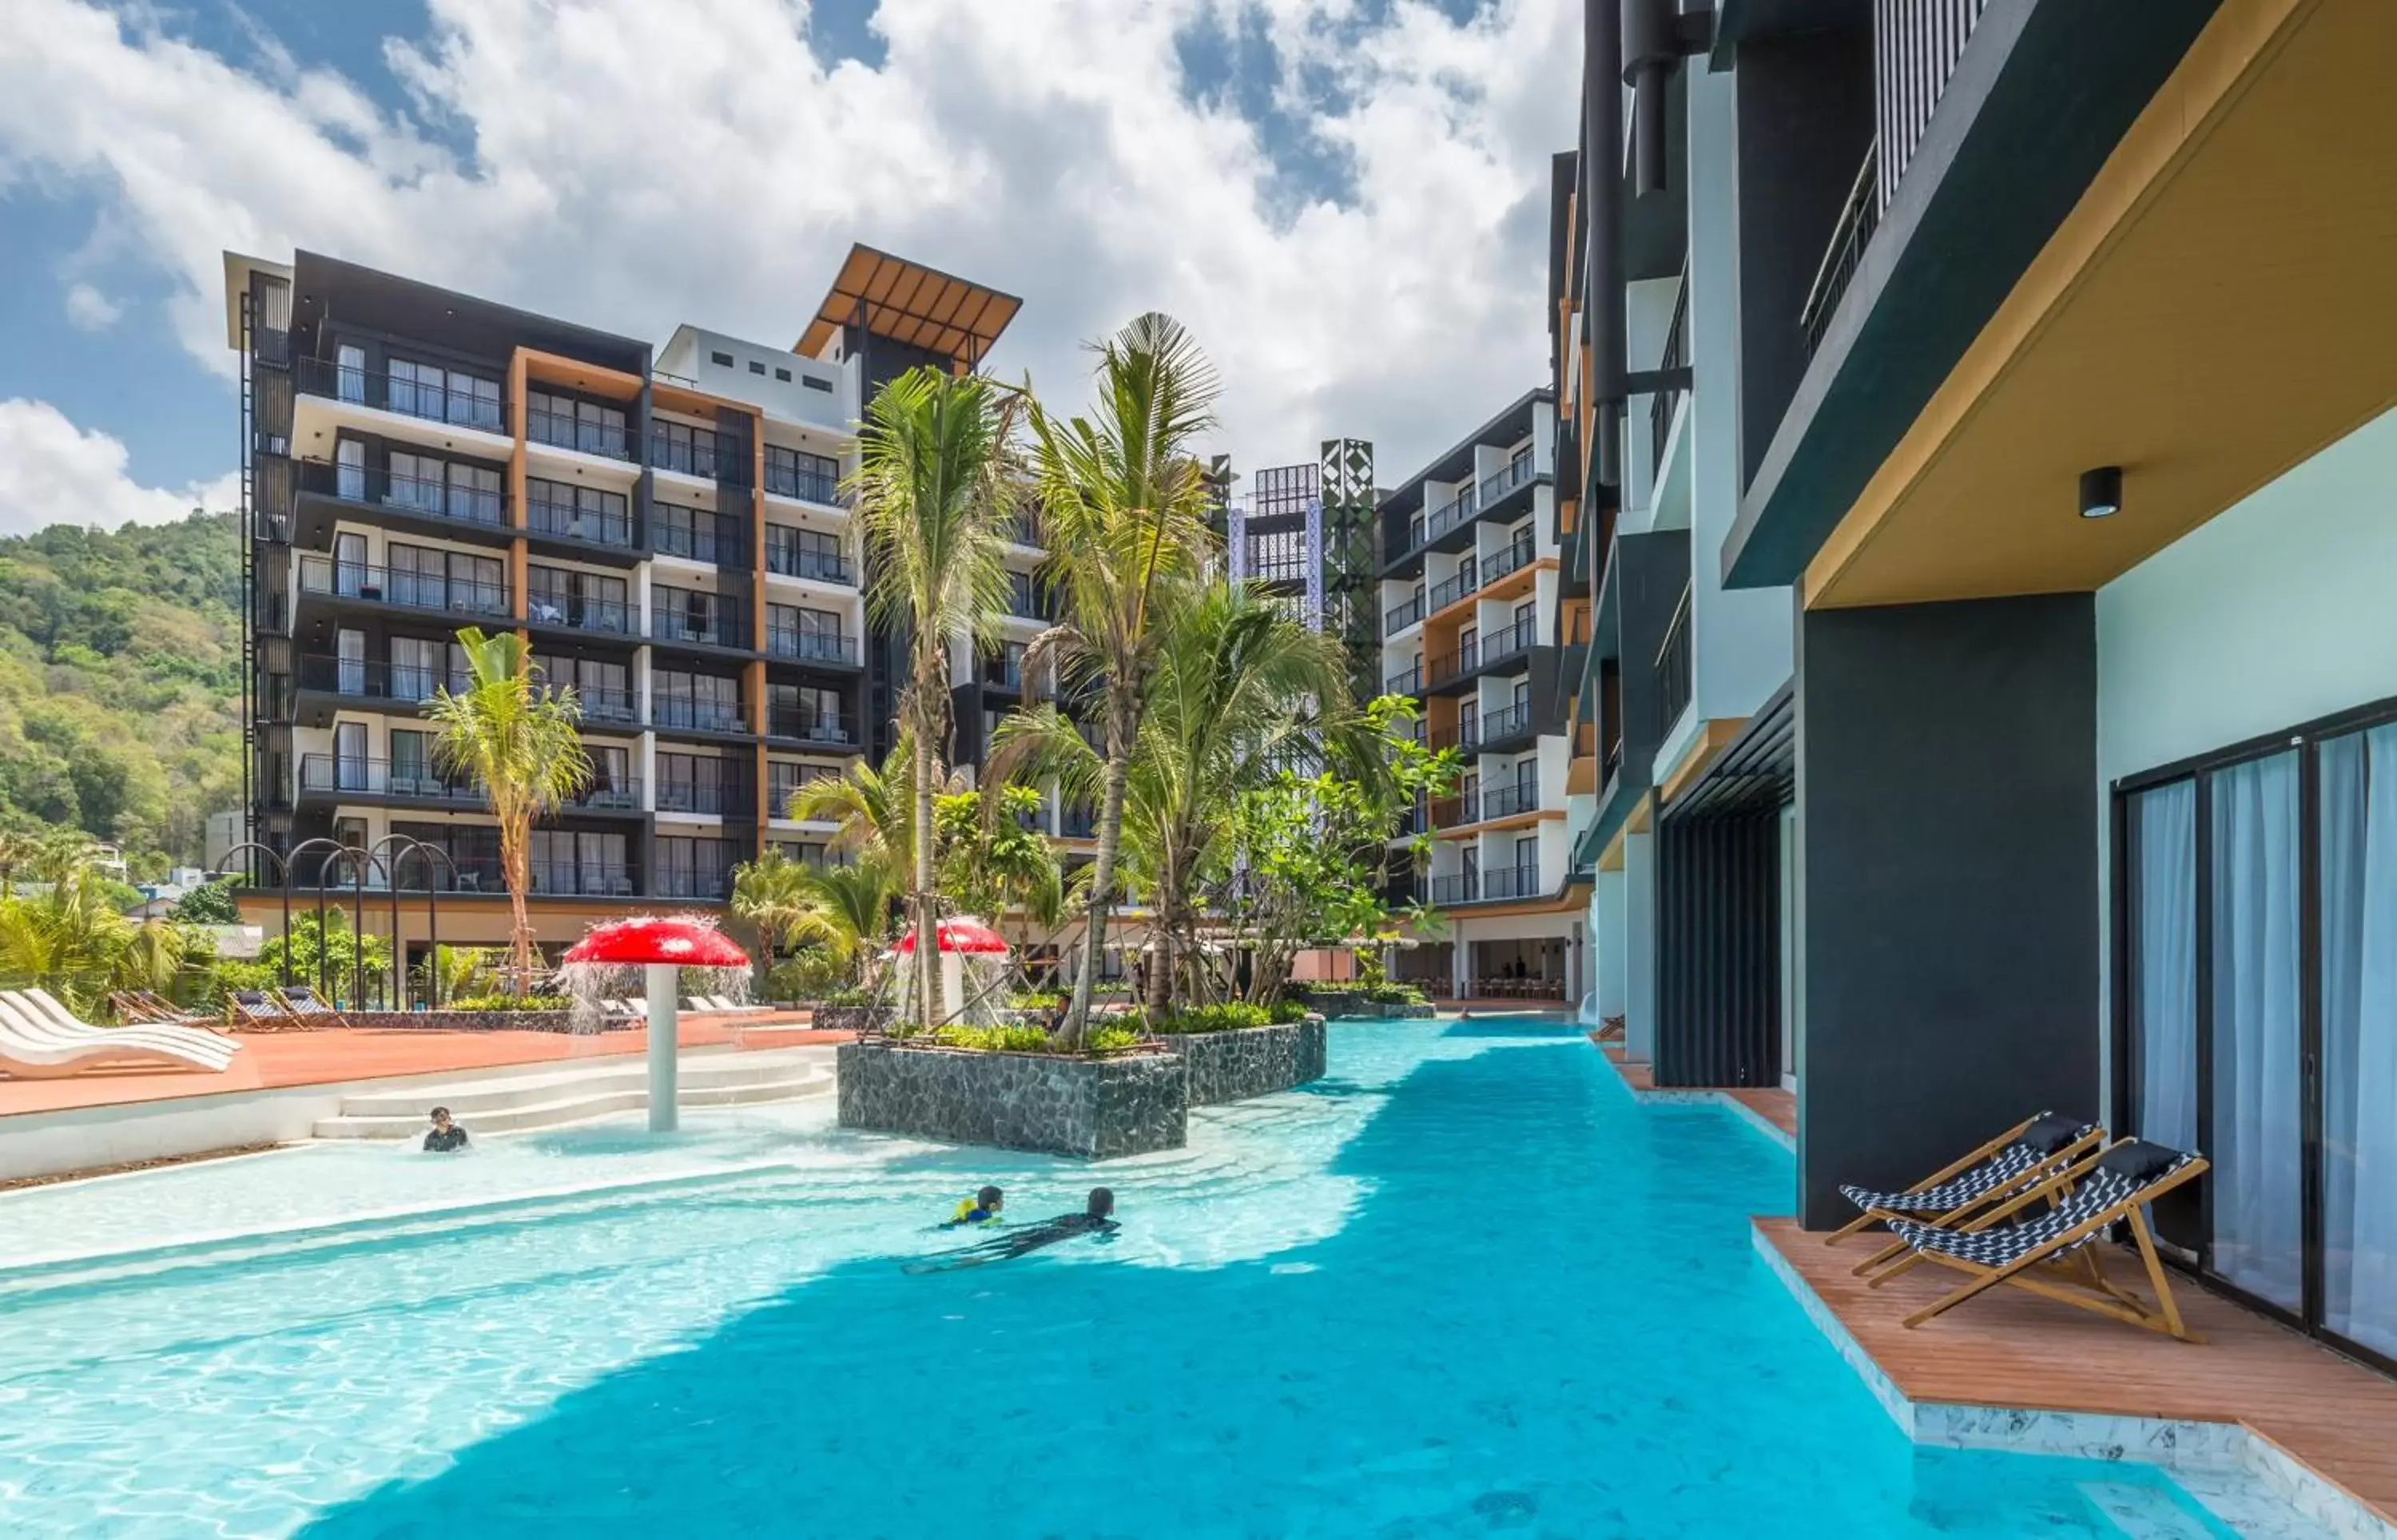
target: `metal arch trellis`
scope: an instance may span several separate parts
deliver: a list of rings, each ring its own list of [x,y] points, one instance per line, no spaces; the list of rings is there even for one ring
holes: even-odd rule
[[[236,856],[262,856],[274,872],[280,899],[282,951],[280,984],[291,985],[291,873],[299,857],[315,850],[323,856],[315,886],[319,941],[315,986],[320,994],[328,991],[327,962],[329,949],[322,944],[330,883],[325,872],[346,861],[352,875],[354,932],[359,942],[354,949],[352,993],[355,1000],[364,997],[364,904],[368,877],[380,868],[391,897],[393,957],[392,999],[405,1001],[405,957],[400,923],[404,874],[410,856],[422,857],[425,866],[429,955],[437,956],[439,869],[446,869],[451,883],[458,879],[454,860],[444,847],[395,832],[364,848],[322,837],[308,840],[286,854],[258,841],[245,842],[225,852],[224,866],[231,869]],[[428,1004],[439,1007],[441,982],[436,967],[429,976]]]
[[[331,883],[327,873],[346,861],[353,876],[353,1001],[362,1001],[364,994],[364,919],[365,885],[369,858],[366,850],[326,837],[315,837],[294,847],[285,859],[285,923],[284,971],[286,986],[289,984],[288,894],[291,870],[298,865],[301,856],[315,849],[322,852],[315,883],[318,933],[315,989],[321,997],[330,993],[327,969],[329,948],[325,944],[327,898]]]
[[[438,963],[437,896],[440,885],[434,862],[436,856],[453,883],[459,879],[455,862],[445,848],[403,833],[388,833],[368,848],[368,861],[382,863],[391,897],[392,983],[392,999],[395,1008],[406,1009],[406,954],[401,934],[402,878],[409,856],[422,856],[424,861],[428,926],[427,946],[428,969],[426,999],[429,1009],[439,1009],[442,979]],[[385,847],[396,844],[401,848],[387,856]]]

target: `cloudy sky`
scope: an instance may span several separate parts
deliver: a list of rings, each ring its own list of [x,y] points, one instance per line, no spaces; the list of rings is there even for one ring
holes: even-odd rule
[[[1086,365],[1078,344],[1154,307],[1196,329],[1225,378],[1220,444],[1243,470],[1306,458],[1331,433],[1373,439],[1381,480],[1394,482],[1543,377],[1548,156],[1572,142],[1575,7],[1570,0],[0,0],[0,530],[176,516],[195,503],[230,507],[237,436],[232,356],[223,349],[221,252],[314,249],[659,342],[682,320],[781,345],[797,336],[850,241],[862,240],[1022,295],[1025,307],[990,365],[1063,404],[1081,400]]]

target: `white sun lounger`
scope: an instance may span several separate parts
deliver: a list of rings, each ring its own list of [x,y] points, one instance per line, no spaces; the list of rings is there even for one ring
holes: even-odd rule
[[[133,1042],[229,1063],[241,1045],[236,1042],[202,1029],[166,1024],[140,1024],[106,1029],[82,1020],[47,990],[37,987],[0,994],[0,1002],[14,1005],[18,1019],[37,1035],[66,1042],[96,1041],[116,1043]]]
[[[189,1045],[130,1040],[118,1032],[94,1029],[88,1038],[61,1034],[54,1024],[29,1013],[22,1000],[0,1000],[0,1069],[22,1079],[61,1078],[93,1068],[114,1064],[189,1068],[214,1073],[223,1071],[231,1062],[229,1054],[205,1052]]]

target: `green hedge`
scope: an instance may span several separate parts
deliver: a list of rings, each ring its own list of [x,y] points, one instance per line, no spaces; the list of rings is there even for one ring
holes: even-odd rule
[[[1418,986],[1399,983],[1320,982],[1293,987],[1293,993],[1303,998],[1359,999],[1373,1003],[1417,1005],[1427,1003],[1427,998]]]
[[[530,994],[521,996],[502,992],[444,1001],[442,1009],[462,1011],[516,1012],[548,1012],[570,1010],[575,1002],[570,996]]]

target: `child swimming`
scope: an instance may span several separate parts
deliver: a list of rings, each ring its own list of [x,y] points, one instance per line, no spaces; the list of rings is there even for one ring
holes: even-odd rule
[[[971,1197],[959,1201],[951,1217],[940,1228],[952,1228],[969,1225],[996,1224],[999,1219],[1004,1201],[1002,1188],[985,1184]]]

